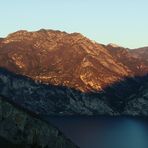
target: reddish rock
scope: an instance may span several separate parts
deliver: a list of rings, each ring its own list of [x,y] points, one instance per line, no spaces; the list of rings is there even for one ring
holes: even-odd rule
[[[89,39],[78,33],[73,33],[69,34],[65,32],[42,29],[36,32],[29,32],[24,30],[13,33],[9,35],[4,39],[0,40],[0,67],[4,67],[16,73],[28,76],[36,80],[51,84],[58,85],[62,85],[75,88],[79,90],[84,91],[101,90],[107,86],[117,81],[124,79],[124,77],[132,76],[141,74],[145,74],[148,70],[147,66],[139,57],[135,57],[129,50],[119,47],[109,46],[105,46],[92,41]]]

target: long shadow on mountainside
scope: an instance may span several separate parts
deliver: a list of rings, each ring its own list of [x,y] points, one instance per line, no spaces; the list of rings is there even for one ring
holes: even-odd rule
[[[28,77],[16,74],[11,72],[4,68],[0,68],[0,96],[1,96],[8,101],[18,106],[39,116],[44,115],[101,115],[119,113],[123,112],[126,105],[130,100],[129,96],[138,94],[141,87],[143,87],[148,80],[148,75],[143,76],[131,77],[127,77],[123,80],[115,83],[107,87],[102,91],[94,92],[82,92],[73,88],[69,88],[64,86],[60,86],[48,85],[37,82]]]

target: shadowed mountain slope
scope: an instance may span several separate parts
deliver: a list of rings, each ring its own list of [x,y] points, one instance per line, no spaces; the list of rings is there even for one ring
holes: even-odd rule
[[[15,74],[6,70],[7,69],[0,68],[0,95],[6,98],[6,100],[39,116],[58,115],[118,115],[123,114],[127,112],[126,108],[129,102],[133,101],[143,89],[141,88],[146,85],[147,87],[148,78],[147,76],[130,78],[125,78],[123,81],[117,82],[107,87],[102,91],[85,93],[77,90],[73,88],[69,88],[64,86],[58,86],[41,84],[34,81],[27,77]],[[136,110],[141,113],[144,108],[140,108],[142,111]],[[132,115],[132,111],[128,114],[126,115]]]
[[[23,110],[19,107],[6,101],[6,99],[2,97],[0,97],[0,147],[3,148],[63,148],[79,148],[76,146],[68,139],[56,128],[51,124],[46,122],[42,119],[32,114],[26,110]]]

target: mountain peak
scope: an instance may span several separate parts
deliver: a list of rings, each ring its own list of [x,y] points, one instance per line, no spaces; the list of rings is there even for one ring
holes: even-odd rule
[[[122,46],[112,43],[110,43],[106,46],[110,46],[114,48],[118,48]]]
[[[21,35],[29,32],[26,30],[20,30],[18,31],[17,31],[8,35],[7,37],[13,37],[11,36]]]
[[[69,34],[67,32],[58,30],[47,29],[43,29],[43,28],[37,31],[34,31],[34,33],[58,33],[56,34],[60,33],[64,34],[62,33],[67,34]]]
[[[76,36],[80,36],[84,37],[81,33],[75,32],[73,33],[72,33],[69,35]]]

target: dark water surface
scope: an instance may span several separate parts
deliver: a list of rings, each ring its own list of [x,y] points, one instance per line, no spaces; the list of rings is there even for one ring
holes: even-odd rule
[[[65,116],[67,117],[52,117],[48,118],[48,121],[53,124],[57,127],[70,139],[81,148],[148,148],[148,120],[140,118],[126,117],[78,117],[71,117]]]

